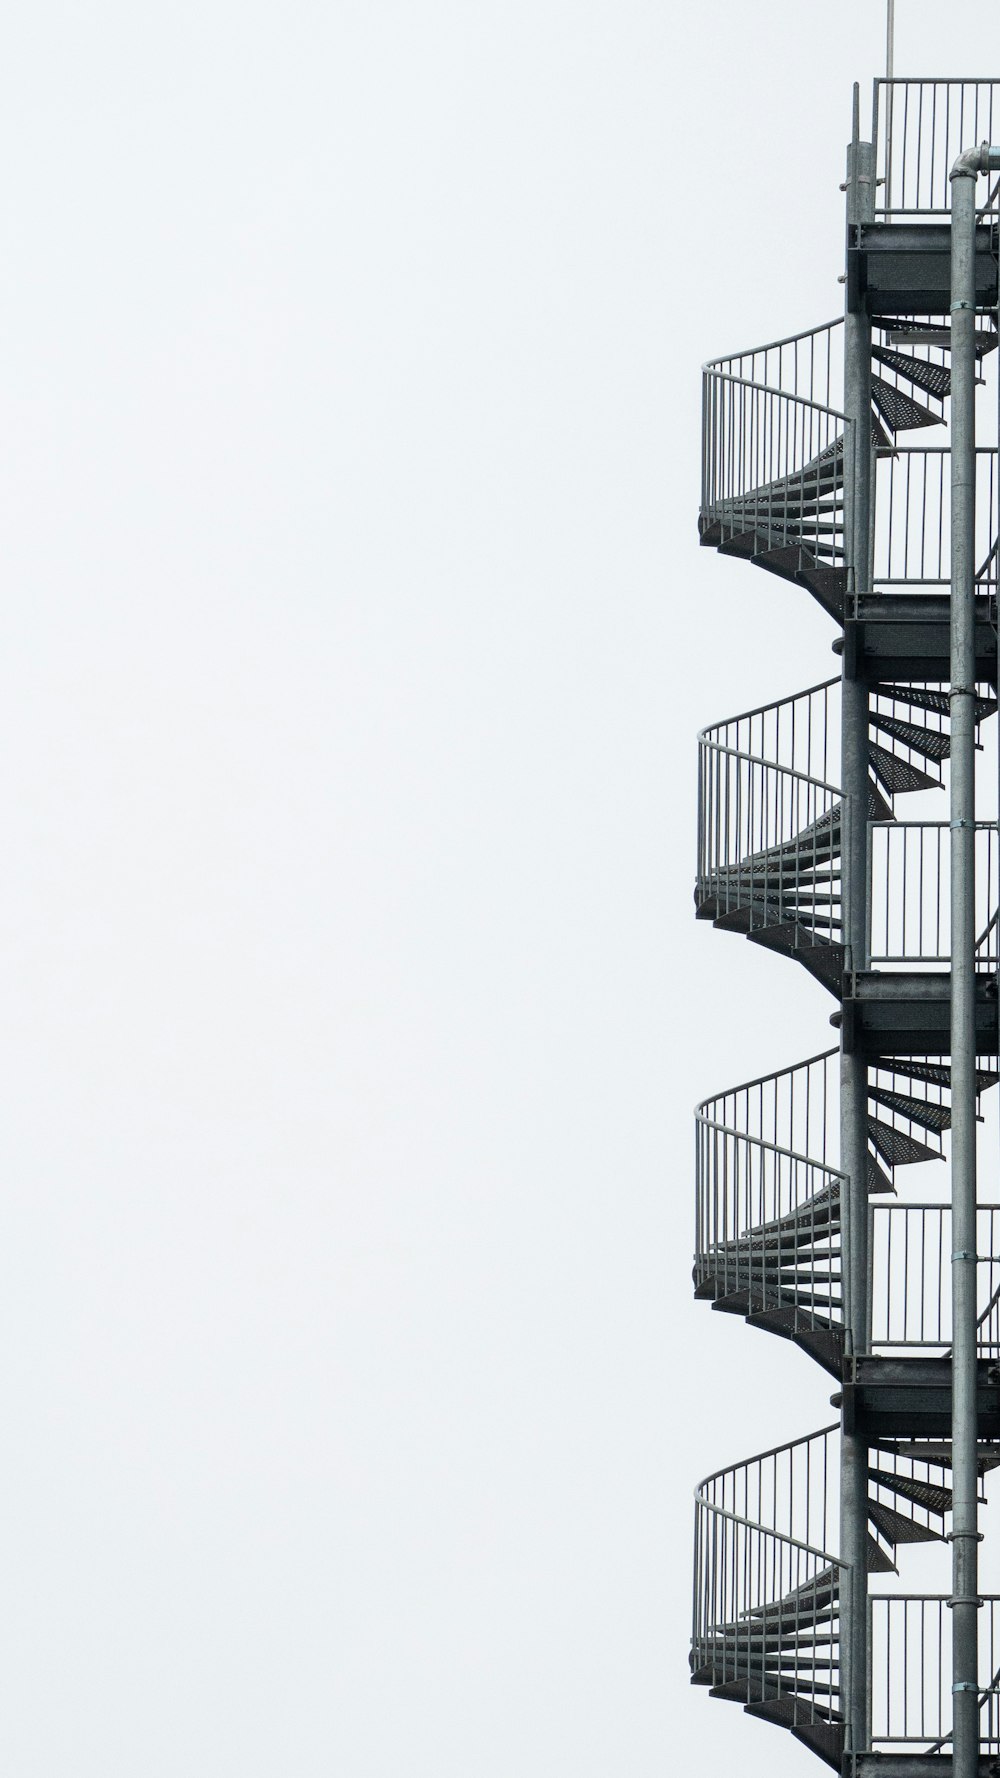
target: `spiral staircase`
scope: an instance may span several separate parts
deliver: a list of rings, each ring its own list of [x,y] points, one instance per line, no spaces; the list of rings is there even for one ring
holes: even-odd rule
[[[834,1000],[839,1047],[708,1097],[696,1110],[695,1298],[795,1346],[838,1384],[839,1423],[716,1472],[697,1489],[691,1682],[780,1727],[833,1767],[867,1775],[950,1771],[952,1725],[946,1596],[902,1593],[908,1544],[948,1544],[952,1523],[950,1411],[951,1205],[927,1194],[949,1171],[952,1072],[949,1052],[948,821],[923,818],[949,779],[949,405],[952,389],[950,293],[941,269],[948,163],[994,97],[1000,134],[1000,82],[936,82],[932,114],[927,82],[877,82],[872,131],[882,204],[848,235],[848,307],[869,329],[863,399],[845,396],[845,322],[840,320],[705,367],[700,544],[803,587],[835,622],[842,675],[708,727],[700,735],[696,917],[800,963]],[[998,491],[996,429],[997,194],[979,214],[974,352],[978,378],[992,383],[992,442],[976,448],[976,745],[996,750]],[[997,993],[1000,863],[995,820],[976,823],[976,1103],[998,1084]],[[1000,1458],[1000,1203],[977,1207],[977,1335],[982,1391],[976,1463],[981,1484]],[[858,1585],[841,1547],[842,1439],[864,1441],[866,1706],[843,1690],[842,1608],[848,1587],[857,1615]],[[1000,1598],[981,1596],[980,1750],[1000,1757]],[[861,769],[867,804],[848,885],[849,799],[840,787],[848,701],[861,697],[866,731]],[[860,1057],[862,1131],[852,1177],[842,1158],[842,1056]],[[867,481],[872,519],[859,542],[857,489]],[[847,896],[864,897],[864,956]],[[857,111],[847,190],[859,150]]]

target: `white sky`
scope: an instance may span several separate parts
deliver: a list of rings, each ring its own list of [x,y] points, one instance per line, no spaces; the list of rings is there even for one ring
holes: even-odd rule
[[[689,1301],[694,1100],[827,1046],[830,997],[791,964],[693,923],[694,732],[705,723],[828,676],[833,628],[804,593],[696,548],[700,361],[838,314],[850,83],[881,68],[881,3],[672,6],[665,0],[176,1],[171,7],[34,3],[6,18],[0,74],[3,481],[0,665],[0,1079],[0,1765],[21,1778],[646,1778],[738,1757],[744,1778],[806,1770],[804,1749],[686,1686],[692,1486],[705,1471],[828,1422],[830,1380],[795,1350]],[[1000,34],[978,14],[958,64],[946,8],[898,0],[896,73],[992,73]]]

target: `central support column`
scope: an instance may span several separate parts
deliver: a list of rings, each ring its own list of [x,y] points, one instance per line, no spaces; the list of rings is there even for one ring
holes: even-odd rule
[[[977,1437],[976,1388],[977,1327],[976,1318],[975,928],[974,923],[975,818],[974,641],[975,445],[974,379],[976,173],[958,163],[952,174],[951,308],[951,502],[951,962],[952,1242],[953,1345],[952,1356],[953,1595],[952,1599],[954,1778],[975,1778],[979,1759]]]
[[[841,1555],[848,1566],[841,1579],[841,1678],[847,1754],[861,1753],[867,1746],[867,1648],[868,1448],[863,1440],[845,1434],[841,1442]],[[869,789],[868,752],[869,742],[868,691],[849,646],[844,647],[842,669],[842,885],[844,932],[848,970],[863,971],[868,963],[867,844]],[[870,590],[872,511],[871,392],[871,325],[865,310],[852,310],[849,300],[845,320],[845,411],[850,422],[845,439],[845,542],[850,575],[848,616],[852,594]],[[847,1175],[849,1248],[844,1257],[850,1281],[851,1323],[848,1329],[848,1354],[863,1354],[869,1347],[867,1066],[862,1056],[846,1050],[841,1042],[841,1169]],[[858,90],[855,86],[854,130],[847,163],[847,229],[872,218],[874,203],[874,151],[871,144],[859,142]]]

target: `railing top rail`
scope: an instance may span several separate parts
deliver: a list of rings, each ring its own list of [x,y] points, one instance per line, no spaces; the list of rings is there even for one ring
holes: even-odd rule
[[[826,1163],[765,1139],[754,1136],[715,1120],[709,1119],[696,1112],[696,1120],[702,1127],[715,1130],[756,1147],[778,1154],[818,1170],[835,1178],[846,1181],[850,1176],[841,1170]]]
[[[747,1457],[725,1466],[705,1477],[696,1485],[695,1498],[699,1497],[702,1490],[706,1488],[713,1482],[757,1462],[766,1460],[810,1443],[840,1430],[840,1421],[831,1425]]]
[[[892,820],[887,821],[870,821],[869,827],[890,831],[913,829],[925,829],[950,830],[950,823],[941,821]],[[996,831],[999,823],[995,820],[975,820],[974,827],[978,830]]]
[[[895,1212],[952,1211],[952,1202],[910,1202],[902,1203],[898,1201],[894,1203],[869,1203],[869,1210],[872,1214],[886,1212]],[[976,1207],[977,1211],[1000,1211],[1000,1203],[977,1202]],[[989,1261],[990,1255],[978,1255],[980,1261]]]
[[[696,1115],[700,1114],[710,1105],[725,1097],[763,1085],[808,1068],[814,1063],[831,1059],[839,1054],[839,1048],[834,1047],[788,1067],[782,1068],[722,1090],[700,1102],[695,1108]]]
[[[774,386],[738,376],[711,366],[704,366],[704,374],[722,382],[772,396],[818,412],[843,423],[845,427],[853,425],[853,421],[842,411],[789,390],[783,390]]]
[[[695,1496],[696,1503],[715,1516],[746,1528],[818,1559],[826,1566],[849,1570],[850,1564],[839,1557],[787,1534],[743,1517],[703,1499],[696,1489]],[[811,1584],[806,1580],[805,1585]]]
[[[1000,86],[1000,77],[972,76],[875,76],[875,87],[896,86]]]
[[[713,360],[706,361],[702,368],[707,372],[739,359],[757,356],[805,340],[812,339],[837,327],[843,325],[844,317],[840,315],[831,320],[794,334],[780,338],[768,343],[721,355]]]
[[[874,1606],[885,1606],[926,1604],[930,1606],[947,1605],[954,1597],[954,1593],[868,1593],[868,1602]],[[1000,1593],[981,1593],[977,1590],[976,1598],[982,1598],[982,1602],[991,1606],[1000,1600]]]
[[[923,446],[896,444],[894,448],[893,460],[910,456],[943,456],[952,454],[950,445]],[[995,445],[988,445],[976,444],[975,449],[975,455],[996,456],[999,448]]]
[[[699,734],[699,739],[709,737],[713,731],[731,726],[732,724],[767,715],[819,692],[829,690],[841,684],[840,676],[836,676],[807,688],[790,696],[778,699],[766,705],[738,713],[725,719],[720,719],[706,726]]]
[[[707,738],[708,731],[703,731],[698,740],[703,746],[720,755],[747,761],[801,782],[839,797],[843,794],[839,787],[776,761],[767,760],[761,756],[744,750],[726,746]]]

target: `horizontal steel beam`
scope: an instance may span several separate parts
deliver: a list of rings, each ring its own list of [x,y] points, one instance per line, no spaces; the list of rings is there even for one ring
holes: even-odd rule
[[[889,1752],[857,1755],[852,1766],[856,1778],[951,1778],[953,1761],[950,1753],[920,1754],[905,1754]],[[979,1778],[997,1778],[998,1764],[996,1757],[980,1756],[978,1768]]]
[[[830,1021],[843,1029],[844,1048],[850,1053],[861,1053],[872,1059],[884,1055],[950,1055],[950,1007],[951,977],[949,972],[871,972],[845,976],[842,1009]],[[976,1047],[979,1054],[997,1054],[1000,1043],[996,974],[983,972],[976,980]]]
[[[848,308],[874,317],[919,314],[948,315],[950,304],[951,278],[951,223],[875,223],[858,224],[850,229],[847,259]],[[997,304],[998,274],[996,232],[987,224],[976,228],[974,273],[976,306],[991,307]]]
[[[946,1439],[951,1437],[952,1411],[951,1363],[949,1358],[861,1358],[853,1362],[852,1377],[843,1387],[843,1421],[845,1433],[869,1439],[924,1437]],[[994,1362],[984,1359],[977,1361],[976,1405],[979,1438],[1000,1438],[1000,1382]]]
[[[944,684],[950,681],[949,629],[950,617],[950,596],[946,591],[920,594],[860,594],[854,602],[856,615],[845,623],[845,647],[852,649],[859,674],[871,684],[892,682]],[[976,680],[995,685],[997,676],[997,643],[990,621],[990,598],[980,594],[975,601]]]

